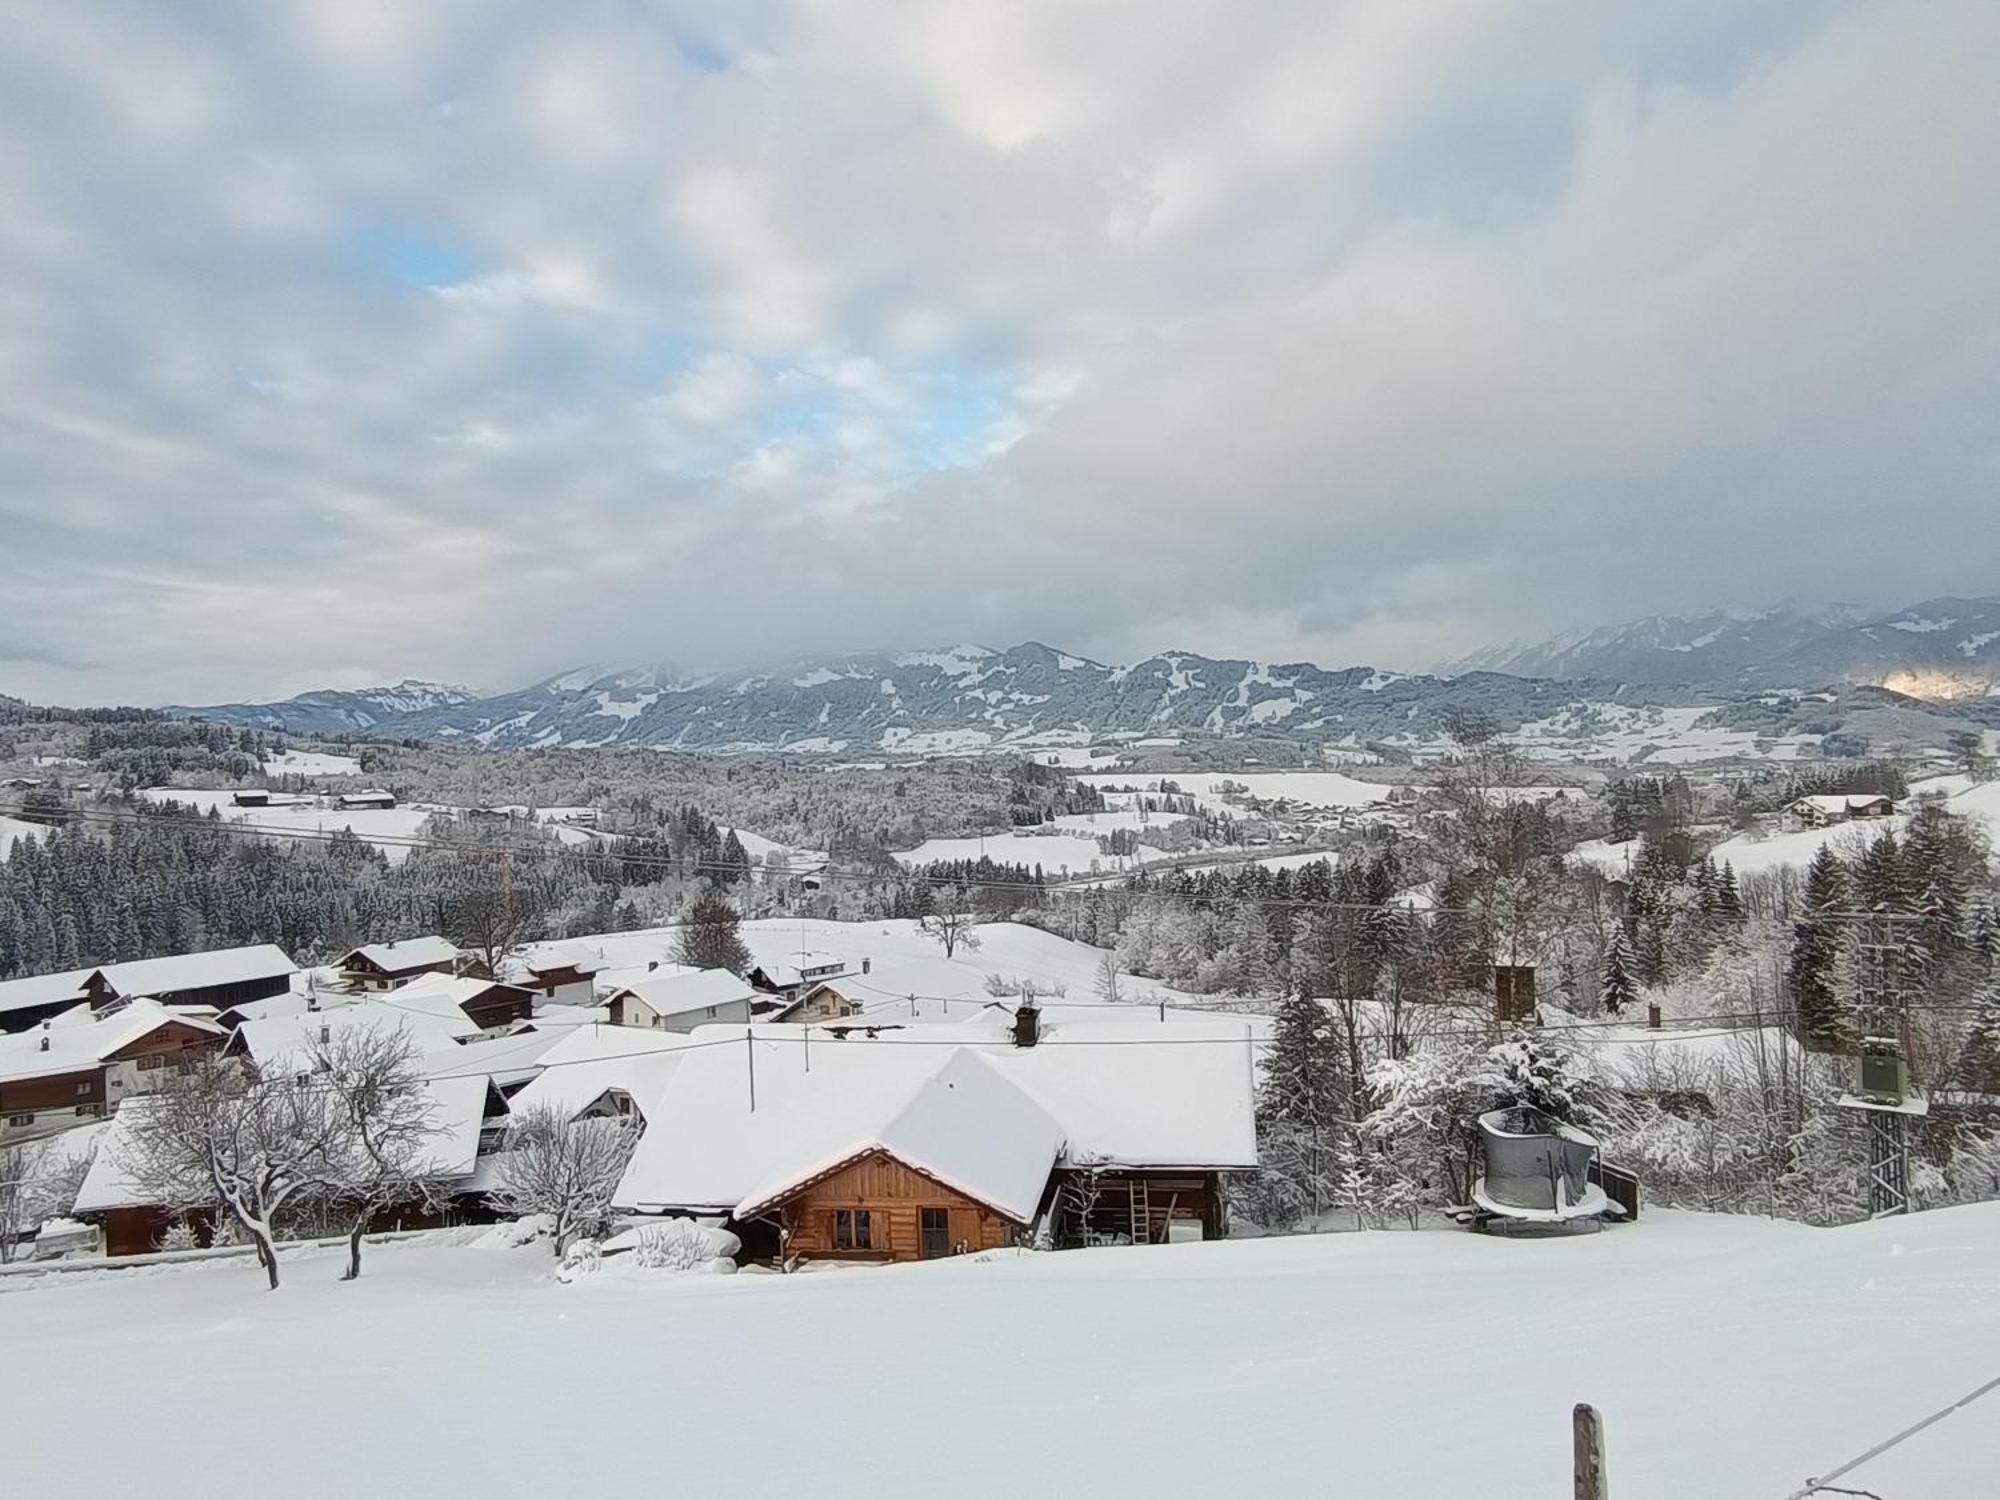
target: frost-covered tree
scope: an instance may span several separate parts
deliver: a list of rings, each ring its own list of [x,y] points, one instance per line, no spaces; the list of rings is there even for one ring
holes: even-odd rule
[[[151,1203],[176,1212],[217,1211],[252,1244],[272,1290],[279,1286],[276,1222],[289,1205],[337,1179],[350,1145],[351,1121],[332,1089],[308,1077],[256,1078],[233,1058],[212,1054],[199,1058],[159,1088],[126,1103],[121,1113],[120,1164]]]
[[[1101,956],[1095,972],[1094,989],[1099,1000],[1107,1004],[1122,1003],[1122,998],[1119,973],[1113,953],[1107,951]]]
[[[21,1240],[35,1233],[46,1220],[69,1214],[89,1164],[89,1154],[64,1137],[56,1136],[0,1147],[0,1265],[11,1261]]]
[[[947,959],[953,957],[958,949],[977,950],[981,945],[976,929],[979,919],[957,902],[947,900],[947,892],[940,890],[938,894],[938,908],[919,919],[918,930],[925,936],[941,945]]]
[[[1837,987],[1842,945],[1838,915],[1849,888],[1845,868],[1829,846],[1821,845],[1808,868],[1800,915],[1795,924],[1786,978],[1801,1035],[1813,1041],[1828,1041],[1840,1034],[1846,1023],[1846,1007]]]
[[[608,1221],[614,1194],[638,1137],[635,1126],[621,1117],[574,1118],[553,1105],[540,1105],[516,1115],[508,1130],[502,1155],[495,1164],[495,1186],[490,1198],[503,1212],[517,1216],[540,1215],[547,1221],[554,1254],[559,1258],[579,1235],[596,1235]]]
[[[401,1028],[352,1027],[313,1043],[309,1050],[313,1081],[329,1090],[348,1120],[340,1150],[332,1156],[323,1185],[331,1211],[347,1220],[349,1258],[344,1280],[360,1277],[362,1238],[376,1215],[389,1208],[426,1206],[438,1201],[447,1190],[437,1171],[434,1149],[440,1130],[416,1045]]]

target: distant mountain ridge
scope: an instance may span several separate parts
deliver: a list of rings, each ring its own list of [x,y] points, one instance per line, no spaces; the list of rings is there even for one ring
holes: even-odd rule
[[[369,731],[411,715],[453,708],[476,700],[478,695],[466,688],[407,678],[393,686],[353,690],[319,690],[276,703],[227,705],[200,708],[169,706],[166,713],[193,715],[251,727],[282,730],[298,734],[333,734]]]
[[[1849,683],[1880,685],[1921,697],[1982,695],[2000,686],[2000,598],[1937,598],[1886,613],[1851,605],[1786,603],[1763,611],[1652,617],[1479,651],[1447,665],[1445,672],[1479,670],[1540,677],[1604,679],[1638,685],[1683,685],[1731,692],[1762,688],[1815,688]]]
[[[667,668],[585,669],[564,673],[513,693],[474,699],[450,694],[400,712],[384,712],[393,693],[311,694],[284,703],[223,705],[179,711],[225,722],[314,733],[344,730],[509,748],[620,746],[729,752],[862,753],[946,753],[994,746],[1077,743],[1104,736],[1255,735],[1349,743],[1434,738],[1450,709],[1477,708],[1507,725],[1543,717],[1581,698],[1616,698],[1617,684],[1552,683],[1479,672],[1448,680],[1356,667],[1332,670],[1305,663],[1273,664],[1170,651],[1129,666],[1109,666],[1035,642],[1000,650],[974,645],[900,653],[850,653],[755,670],[689,677]],[[1686,701],[1656,694],[1647,701]]]

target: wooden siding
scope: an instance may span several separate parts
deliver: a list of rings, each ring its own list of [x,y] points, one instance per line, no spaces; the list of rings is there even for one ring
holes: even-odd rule
[[[1014,1241],[1018,1228],[1008,1217],[877,1151],[801,1188],[774,1207],[791,1231],[787,1252],[805,1258],[899,1261],[922,1260],[921,1210],[929,1207],[948,1211],[951,1254],[1004,1247]],[[865,1252],[841,1248],[835,1244],[835,1214],[841,1210],[866,1210],[871,1216],[872,1245]]]
[[[0,1116],[73,1108],[80,1105],[102,1106],[106,1099],[104,1068],[98,1067],[0,1083]]]

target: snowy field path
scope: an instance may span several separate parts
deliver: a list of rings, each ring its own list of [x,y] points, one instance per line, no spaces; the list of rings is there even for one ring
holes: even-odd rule
[[[252,1266],[228,1262],[102,1275],[0,1281],[0,1394],[9,1492],[230,1496],[475,1495],[480,1497],[806,1490],[829,1496],[1207,1495],[1444,1496],[1537,1500],[1568,1494],[1569,1407],[1589,1399],[1606,1413],[1613,1488],[1621,1500],[1780,1500],[1802,1482],[2000,1372],[2000,1203],[1835,1231],[1661,1212],[1626,1230],[1560,1241],[1511,1241],[1440,1231],[1002,1257],[873,1271],[680,1279],[606,1273],[574,1287],[551,1284],[539,1253],[413,1242],[372,1248],[362,1283],[338,1285],[338,1254],[303,1252],[278,1294],[261,1293]],[[1987,1402],[1943,1422],[1849,1480],[1895,1500],[1957,1500],[2000,1493],[2000,1411]],[[192,1412],[213,1414],[214,1436],[190,1439]]]

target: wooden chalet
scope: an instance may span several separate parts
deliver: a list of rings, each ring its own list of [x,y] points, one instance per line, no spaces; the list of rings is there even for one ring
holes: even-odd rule
[[[748,1026],[742,1046],[692,1047],[671,1060],[615,1202],[631,1211],[721,1216],[744,1241],[746,1257],[768,1260],[908,1261],[1034,1241],[1060,1246],[1168,1242],[1221,1236],[1227,1229],[1225,1174],[1256,1167],[1253,1066],[1248,1028],[1228,1021],[1164,1022],[1137,1030],[1128,1022],[1081,1022],[1044,1029],[1033,1005],[934,1031],[938,1046],[911,1046],[802,1027]]]
[[[559,1004],[587,1006],[595,1003],[595,979],[604,966],[593,956],[573,945],[558,944],[510,956],[501,962],[499,977],[509,983],[531,991],[548,1001]]]
[[[442,936],[425,936],[365,945],[349,952],[338,962],[343,980],[350,989],[367,993],[394,989],[429,973],[455,973],[461,962],[460,949]]]
[[[454,1006],[481,1032],[501,1031],[532,1019],[535,994],[523,986],[479,977],[430,973],[392,991],[380,1003],[404,1010],[417,1006],[449,1018]]]

